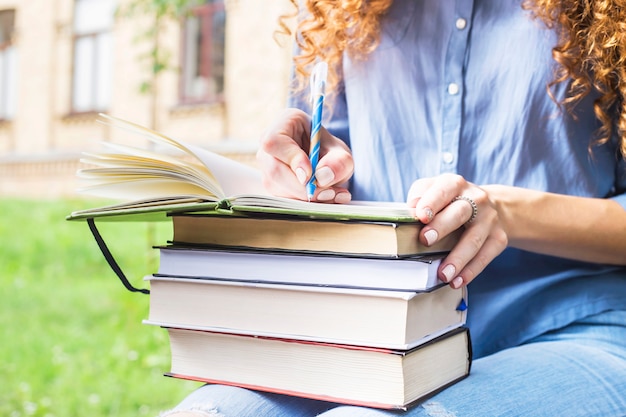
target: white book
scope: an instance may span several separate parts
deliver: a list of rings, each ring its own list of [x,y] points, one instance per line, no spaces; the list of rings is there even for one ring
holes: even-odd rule
[[[265,284],[207,279],[193,279],[164,276],[148,276],[151,290],[149,316],[145,323],[159,326],[273,337],[398,349],[407,349],[423,343],[450,330],[464,325],[466,321],[467,294],[465,288],[455,290],[445,284],[427,292],[387,291],[294,285]]]
[[[424,291],[443,283],[437,277],[437,270],[442,257],[397,258],[383,257],[363,257],[291,252],[277,252],[218,249],[190,247],[166,246],[160,248],[160,263],[157,275],[219,279],[256,282],[361,288],[412,291]]]

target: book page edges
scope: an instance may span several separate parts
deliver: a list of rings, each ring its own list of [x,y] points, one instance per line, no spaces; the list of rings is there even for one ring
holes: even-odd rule
[[[436,389],[405,404],[386,404],[353,400],[349,400],[339,397],[316,395],[272,388],[247,384],[243,384],[220,380],[197,377],[170,372],[164,373],[164,376],[169,377],[212,384],[216,384],[227,385],[261,391],[300,397],[308,398],[316,400],[340,403],[371,408],[405,411],[431,398],[444,390],[468,377],[470,372],[471,363],[466,373],[457,378],[442,385]]]
[[[292,391],[279,388],[262,386],[194,376],[173,372],[164,373],[165,376],[209,383],[214,383],[234,386],[269,392],[296,396],[321,400],[376,408],[406,410],[411,407],[418,404],[460,381],[464,379],[470,374],[472,362],[472,350],[470,334],[468,327],[460,327],[440,337],[443,338],[450,338],[461,333],[465,333],[465,340],[468,354],[466,363],[465,372],[457,378],[443,383],[435,389],[405,403],[401,404],[393,404],[373,402],[307,393],[305,392]],[[436,338],[428,342],[401,353],[405,355],[410,352],[430,345],[440,339]]]
[[[273,393],[306,398],[322,401],[332,402],[374,408],[393,410],[399,410],[406,411],[409,406],[400,404],[384,404],[380,403],[349,400],[337,397],[311,394],[287,390],[254,385],[250,384],[235,383],[228,381],[184,375],[179,373],[167,372],[164,376],[192,381],[196,381],[205,383],[214,384],[226,385],[244,388],[254,390]],[[411,402],[417,404],[418,400]]]
[[[210,326],[183,325],[180,323],[174,323],[144,319],[142,324],[164,328],[174,328],[206,332],[268,338],[275,339],[291,339],[295,341],[323,343],[337,345],[356,346],[357,344],[365,348],[386,349],[396,351],[405,351],[410,350],[427,343],[447,333],[455,330],[464,326],[466,324],[460,322],[443,328],[438,331],[410,343],[368,343],[361,340],[357,341],[349,339],[327,338],[317,338],[312,336],[259,331],[253,330],[238,329]]]
[[[219,286],[258,287],[266,288],[281,291],[292,291],[322,293],[335,293],[350,294],[365,297],[387,297],[396,299],[409,300],[423,293],[431,292],[446,284],[440,284],[427,290],[419,291],[407,291],[391,289],[391,290],[365,288],[343,287],[301,285],[283,283],[283,284],[241,280],[227,280],[215,278],[199,278],[183,277],[167,275],[152,274],[144,277],[144,281],[150,281],[187,282],[197,284]]]
[[[65,218],[68,220],[85,220],[89,218],[97,218],[104,221],[171,221],[170,215],[181,212],[204,211],[208,211],[225,215],[230,215],[232,210],[219,210],[220,203],[215,201],[208,201],[205,199],[194,197],[182,197],[180,198],[173,198],[165,200],[161,199],[151,199],[133,204],[118,204],[91,209],[75,211]]]
[[[237,204],[237,197],[216,201],[196,195],[167,198],[148,198],[143,200],[72,212],[66,219],[71,220],[83,220],[89,218],[106,218],[110,221],[144,221],[153,218],[165,221],[164,217],[179,213],[211,214],[244,216],[257,214],[298,217],[309,219],[320,219],[344,221],[353,220],[399,222],[417,222],[408,209],[404,212],[388,210],[386,206],[363,206],[359,204],[351,205],[341,205],[303,202],[298,200],[278,199],[274,200],[265,196],[260,196],[266,201],[275,201],[277,206],[251,206]],[[146,213],[160,214],[156,216],[146,217]]]
[[[144,137],[155,143],[175,148],[194,161],[190,163],[180,160],[184,167],[178,170],[171,155],[162,156],[148,149],[135,148],[120,144],[108,146],[120,153],[88,153],[85,159],[102,168],[79,170],[88,181],[88,185],[81,190],[85,193],[123,200],[142,198],[164,198],[163,208],[154,204],[142,211],[138,201],[120,205],[116,208],[98,209],[74,212],[68,216],[69,220],[102,217],[112,218],[119,216],[124,220],[133,219],[128,215],[141,214],[134,219],[143,220],[162,216],[144,216],[148,213],[172,212],[173,197],[194,197],[206,201],[219,201],[218,208],[242,212],[286,214],[311,218],[388,220],[393,221],[416,221],[413,209],[399,203],[374,203],[385,207],[373,209],[373,203],[362,204],[358,202],[344,205],[314,203],[271,196],[263,186],[259,169],[200,147],[179,141],[137,124],[105,114],[100,114],[99,121]],[[202,210],[208,207],[187,207],[191,210]],[[208,189],[203,190],[203,182]]]

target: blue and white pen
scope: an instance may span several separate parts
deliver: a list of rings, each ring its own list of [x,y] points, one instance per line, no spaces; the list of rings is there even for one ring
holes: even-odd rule
[[[312,109],[312,118],[310,138],[310,144],[309,157],[312,168],[312,175],[306,186],[308,200],[311,201],[314,195],[316,187],[316,182],[315,173],[319,159],[322,116],[328,67],[325,62],[319,62],[314,67],[310,78],[310,82]]]

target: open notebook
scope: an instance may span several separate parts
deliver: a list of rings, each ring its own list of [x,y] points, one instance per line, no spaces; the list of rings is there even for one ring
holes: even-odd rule
[[[181,142],[136,124],[106,115],[100,115],[102,122],[130,131],[149,139],[161,152],[113,143],[103,143],[108,151],[99,153],[85,153],[81,161],[90,166],[77,172],[84,185],[78,192],[118,200],[119,204],[72,212],[68,217],[69,220],[99,217],[116,217],[132,214],[164,213],[198,211],[229,213],[267,213],[342,220],[369,220],[415,222],[414,211],[403,203],[354,201],[348,204],[326,204],[283,198],[271,195],[263,188],[259,171],[249,166],[199,147]]]

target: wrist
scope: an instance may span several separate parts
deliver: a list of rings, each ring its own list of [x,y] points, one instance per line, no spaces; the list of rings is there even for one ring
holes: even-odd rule
[[[529,239],[532,232],[528,219],[531,212],[531,207],[537,207],[539,203],[538,200],[540,193],[518,187],[494,184],[480,187],[485,191],[492,206],[498,214],[498,218],[501,226],[507,235],[510,245],[514,245],[521,240]]]

